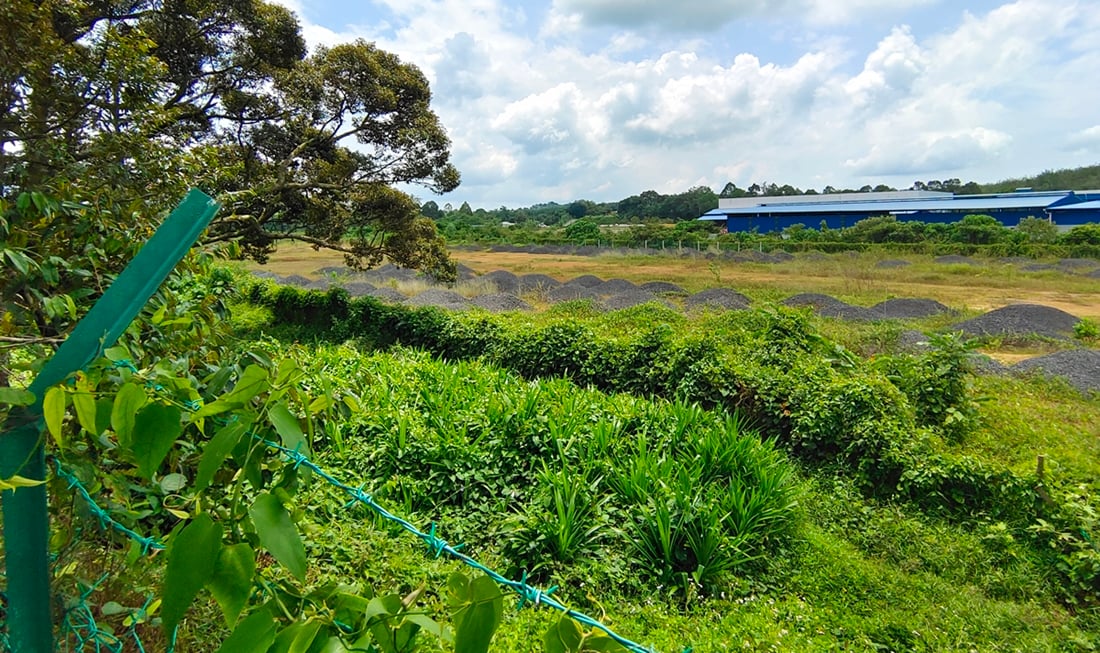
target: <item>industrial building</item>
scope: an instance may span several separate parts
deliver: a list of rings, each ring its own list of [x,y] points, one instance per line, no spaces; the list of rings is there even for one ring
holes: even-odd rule
[[[893,215],[897,220],[939,223],[954,222],[967,215],[976,214],[992,216],[1006,226],[1014,227],[1025,217],[1048,219],[1062,228],[1100,221],[1100,191],[1036,191],[1021,189],[1011,193],[972,195],[958,195],[948,192],[924,191],[903,191],[787,196],[763,196],[719,199],[719,207],[701,216],[700,221],[725,221],[728,232],[778,232],[797,223],[816,229],[823,224],[832,230],[848,227],[865,218]]]

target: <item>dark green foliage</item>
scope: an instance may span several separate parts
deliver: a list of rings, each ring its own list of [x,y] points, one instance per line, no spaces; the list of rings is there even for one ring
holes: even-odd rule
[[[960,441],[973,426],[976,419],[976,407],[970,395],[967,381],[970,371],[969,355],[974,347],[958,335],[931,335],[929,339],[930,349],[916,355],[883,356],[875,359],[873,366],[886,374],[893,384],[906,394],[913,408],[918,425],[938,429],[952,440]]]

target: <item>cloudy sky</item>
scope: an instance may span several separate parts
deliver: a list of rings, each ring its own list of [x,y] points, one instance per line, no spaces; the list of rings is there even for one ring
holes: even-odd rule
[[[729,180],[744,188],[754,182],[788,183],[805,189],[884,183],[904,189],[917,180],[956,178],[986,182],[1100,161],[1100,0],[1020,0],[1014,3],[941,0],[277,0],[297,12],[311,47],[365,38],[421,67],[433,85],[433,106],[451,135],[453,160],[463,175],[462,186],[444,197],[413,191],[419,198],[488,208],[580,199],[614,201],[650,189],[669,194],[703,184],[718,190]]]

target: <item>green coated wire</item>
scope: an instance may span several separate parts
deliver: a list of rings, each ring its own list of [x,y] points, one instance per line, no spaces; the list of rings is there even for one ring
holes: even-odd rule
[[[371,495],[356,487],[348,485],[325,471],[296,449],[291,449],[253,434],[255,439],[280,452],[296,467],[306,467],[331,485],[341,490],[353,499],[345,508],[359,503],[366,506],[385,519],[396,524],[425,543],[436,558],[444,553],[487,575],[500,585],[507,587],[520,596],[518,607],[522,607],[529,602],[535,607],[543,605],[562,612],[579,623],[602,631],[615,641],[634,653],[656,653],[652,647],[645,647],[621,636],[594,618],[569,608],[550,596],[558,587],[544,590],[528,585],[525,571],[520,581],[510,580],[457,550],[463,545],[455,546],[436,536],[436,527],[433,522],[428,533],[423,532],[409,522],[391,513],[376,502]],[[683,653],[688,653],[692,647],[686,647]]]
[[[106,574],[84,591],[74,605],[66,611],[62,626],[63,630],[72,634],[76,641],[75,650],[82,651],[90,642],[97,653],[105,650],[109,653],[122,653],[125,642],[112,633],[99,629],[93,613],[87,601],[90,596],[108,576]],[[63,466],[60,460],[53,458],[58,477],[62,478],[86,503],[89,510],[105,530],[116,530],[140,545],[144,554],[165,549],[164,545],[152,537],[142,536],[113,519],[108,512],[98,505],[78,478]],[[136,627],[142,618],[135,618],[128,631],[140,653],[146,653]],[[142,608],[134,611],[134,615],[144,616],[154,597],[148,596]],[[172,631],[166,653],[172,653],[175,647],[177,631]]]

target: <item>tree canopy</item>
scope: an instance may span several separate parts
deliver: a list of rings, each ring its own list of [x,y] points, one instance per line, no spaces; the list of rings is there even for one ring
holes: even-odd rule
[[[296,17],[283,7],[258,0],[46,0],[12,0],[0,12],[0,107],[0,192],[9,202],[25,191],[45,192],[64,200],[144,207],[143,216],[172,205],[189,185],[198,185],[217,197],[224,206],[210,231],[209,240],[238,242],[244,254],[263,261],[279,240],[291,239],[343,251],[350,265],[369,268],[384,257],[447,277],[455,271],[431,222],[421,218],[418,204],[394,185],[417,184],[439,193],[456,188],[460,176],[449,160],[449,138],[431,107],[427,78],[415,67],[363,40],[307,53]]]

